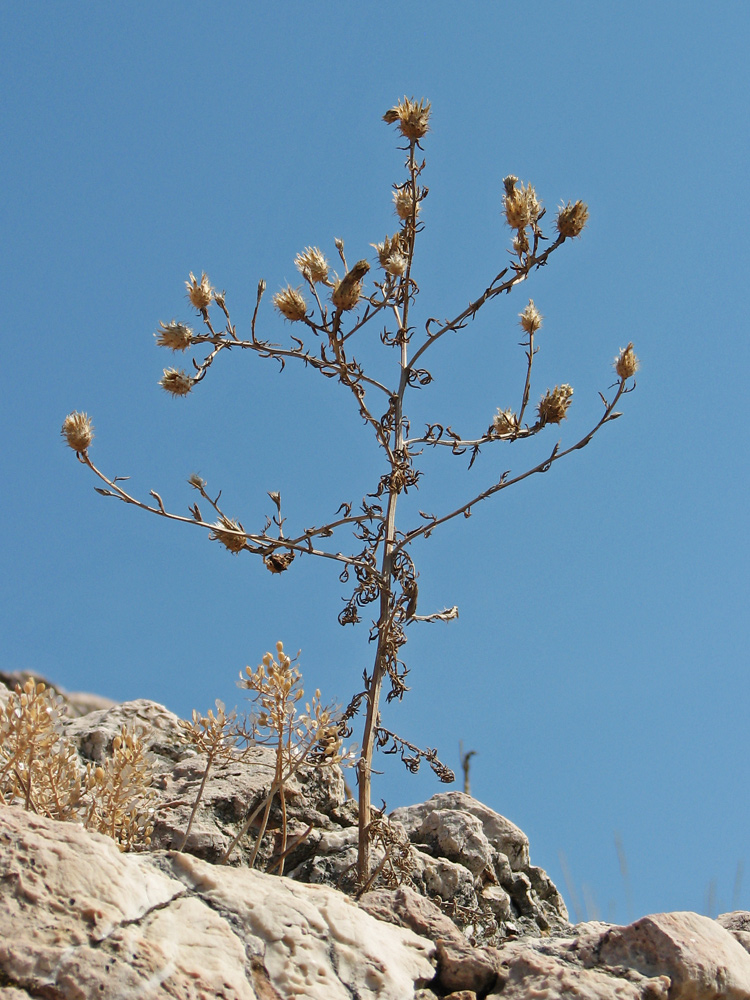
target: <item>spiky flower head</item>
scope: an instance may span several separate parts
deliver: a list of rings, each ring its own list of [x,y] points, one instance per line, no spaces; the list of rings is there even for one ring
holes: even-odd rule
[[[350,310],[356,306],[362,293],[362,280],[370,269],[369,263],[364,259],[357,262],[340,281],[335,282],[331,299],[334,306],[343,311]]]
[[[507,222],[510,228],[520,230],[529,225],[535,224],[541,212],[541,203],[538,199],[534,188],[530,183],[516,187],[518,180],[515,176],[510,175],[504,179],[504,187],[503,204]]]
[[[277,310],[287,319],[293,322],[304,320],[307,313],[307,304],[303,296],[298,289],[294,289],[287,284],[287,287],[274,295],[272,301]]]
[[[329,280],[329,265],[327,259],[319,248],[315,247],[306,247],[303,253],[298,254],[295,258],[294,264],[303,276],[313,283],[322,283],[327,284]]]
[[[415,203],[411,191],[407,186],[394,191],[393,197],[396,213],[400,219],[406,221],[418,216],[421,208],[419,202]]]
[[[216,540],[220,542],[233,554],[238,554],[245,546],[247,538],[242,525],[237,521],[233,520],[221,515],[219,521],[213,525],[213,529],[209,537],[210,540]]]
[[[519,425],[517,416],[511,409],[501,410],[498,408],[497,414],[493,417],[493,428],[495,433],[499,436],[505,437],[517,433]]]
[[[574,203],[569,202],[565,205],[561,205],[559,209],[556,223],[559,234],[565,238],[572,238],[580,236],[589,218],[589,213],[587,205],[579,200]]]
[[[154,334],[157,339],[158,346],[162,346],[174,351],[185,351],[190,345],[194,334],[191,328],[174,320],[166,324],[159,322],[160,329]]]
[[[395,277],[402,277],[406,272],[408,264],[408,260],[406,256],[398,252],[391,255],[386,262],[384,266],[385,271]]]
[[[399,277],[405,273],[408,263],[404,251],[402,236],[400,232],[391,237],[386,236],[382,243],[370,244],[377,251],[380,265],[386,272],[394,276]]]
[[[195,380],[183,370],[179,370],[172,368],[163,370],[163,376],[159,383],[163,389],[176,397],[185,396],[191,391]]]
[[[550,423],[558,424],[567,417],[567,411],[570,405],[573,392],[571,385],[564,384],[556,387],[551,391],[549,389],[538,405],[539,422],[543,425]]]
[[[88,415],[74,410],[65,419],[62,426],[61,433],[69,447],[79,453],[86,452],[94,437],[92,420]]]
[[[635,375],[640,366],[640,362],[633,350],[633,342],[630,342],[626,348],[620,350],[619,355],[615,358],[614,365],[617,375],[624,380]]]
[[[389,124],[397,123],[399,129],[404,137],[411,141],[419,141],[429,130],[429,119],[432,105],[423,98],[418,102],[413,98],[405,98],[387,111],[382,120]]]
[[[541,327],[543,318],[535,306],[534,302],[531,298],[528,304],[522,313],[519,314],[520,325],[525,332],[532,334],[538,331]]]
[[[190,280],[186,282],[186,286],[189,298],[193,306],[200,311],[204,312],[210,304],[215,295],[214,290],[205,272],[203,272],[199,283],[191,271],[189,277]]]

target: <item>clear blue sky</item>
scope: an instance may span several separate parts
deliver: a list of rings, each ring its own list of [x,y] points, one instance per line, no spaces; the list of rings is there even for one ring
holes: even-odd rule
[[[333,237],[343,237],[351,260],[374,255],[369,245],[395,230],[390,184],[401,179],[403,154],[381,116],[404,93],[433,101],[432,131],[425,142],[427,198],[417,268],[420,319],[457,313],[503,265],[510,237],[500,214],[503,175],[532,180],[551,213],[561,200],[583,198],[591,208],[590,226],[511,296],[489,307],[465,334],[444,339],[431,357],[436,383],[416,400],[412,421],[439,420],[471,433],[519,396],[524,369],[516,317],[531,295],[544,315],[533,397],[560,381],[576,388],[570,417],[556,436],[571,444],[597,416],[617,350],[632,339],[644,366],[621,418],[564,463],[489,502],[416,549],[422,611],[458,604],[459,622],[410,628],[406,652],[412,690],[384,722],[458,767],[458,741],[474,750],[472,791],[530,835],[533,861],[547,868],[573,907],[558,858],[561,851],[589,911],[617,921],[659,910],[750,908],[747,622],[748,120],[750,9],[745,2],[409,3],[47,3],[6,1],[0,8],[2,108],[3,362],[2,666],[34,670],[72,689],[159,700],[177,712],[242,701],[233,680],[280,638],[301,657],[309,687],[346,702],[371,659],[365,628],[343,630],[335,620],[345,592],[328,565],[301,559],[277,578],[251,556],[233,557],[199,533],[95,495],[93,480],[58,436],[66,412],[85,409],[96,421],[93,461],[182,513],[193,498],[184,480],[198,470],[247,527],[261,528],[271,490],[281,490],[290,527],[322,522],[344,500],[358,501],[382,471],[348,395],[310,371],[284,371],[249,355],[225,356],[188,400],[172,400],[156,384],[169,357],[152,338],[159,320],[191,319],[183,280],[203,268],[226,295],[235,323],[246,333],[259,277],[269,282],[260,327],[272,339],[290,333],[270,306],[270,293],[296,278],[294,255],[314,243],[334,258]],[[472,470],[443,452],[427,455],[418,506],[436,512],[490,484],[504,467],[520,471],[555,443],[552,427],[539,442],[486,450]],[[392,808],[442,791],[428,771],[411,778],[394,758],[382,758],[374,793]],[[614,835],[622,838],[630,873],[630,904],[618,867]],[[374,331],[357,353],[378,359]]]

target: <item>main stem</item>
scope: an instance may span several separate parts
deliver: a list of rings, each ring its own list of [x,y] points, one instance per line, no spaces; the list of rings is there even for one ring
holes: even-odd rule
[[[393,563],[396,538],[396,508],[400,489],[399,477],[394,475],[391,479],[386,515],[381,571],[380,610],[377,625],[378,642],[372,676],[367,686],[366,715],[361,752],[358,764],[359,825],[358,830],[358,879],[360,886],[366,886],[370,873],[369,827],[371,820],[371,785],[372,763],[379,720],[379,706],[383,680],[387,671],[390,635],[395,607],[393,600]],[[400,374],[399,387],[394,399],[394,425],[392,454],[398,462],[404,460],[403,400],[408,380],[408,314],[410,298],[410,272],[413,259],[418,205],[417,179],[418,173],[415,161],[415,141],[410,144],[408,164],[412,197],[412,215],[408,225],[407,269],[400,285],[403,291],[399,332],[400,346]],[[396,471],[392,458],[392,472]]]

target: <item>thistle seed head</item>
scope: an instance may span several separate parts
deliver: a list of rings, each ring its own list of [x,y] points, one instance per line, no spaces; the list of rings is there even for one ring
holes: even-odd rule
[[[91,418],[87,414],[76,411],[72,411],[64,420],[60,434],[65,438],[67,445],[78,453],[85,453],[93,440],[94,430]]]
[[[402,246],[401,232],[400,232],[391,237],[386,236],[382,243],[374,244],[369,244],[378,252],[379,263],[382,268],[390,273],[396,273],[389,270],[389,265],[394,258],[399,258],[404,256],[402,251],[406,248]]]
[[[303,276],[313,283],[321,283],[328,284],[329,266],[327,259],[318,247],[306,247],[303,253],[298,254],[295,258],[294,264]]]
[[[163,389],[176,397],[185,396],[191,391],[195,380],[183,370],[179,370],[172,368],[163,370],[163,376],[159,383]]]
[[[207,483],[200,475],[196,473],[192,473],[188,479],[188,483],[194,488],[198,490],[205,489]]]
[[[395,277],[402,277],[405,273],[407,269],[408,263],[407,257],[400,253],[396,252],[389,257],[384,265],[384,270],[389,274]]]
[[[640,366],[640,362],[633,350],[633,344],[631,341],[626,348],[620,350],[619,356],[615,358],[614,365],[617,375],[624,380],[635,375]]]
[[[204,312],[210,304],[213,298],[215,293],[205,272],[203,272],[199,283],[191,271],[189,277],[190,280],[186,282],[186,286],[189,298],[193,306],[200,311]]]
[[[559,234],[565,238],[572,238],[580,236],[589,218],[588,206],[579,200],[574,203],[569,202],[565,205],[561,205],[559,209],[556,224]]]
[[[517,433],[519,427],[517,415],[511,409],[501,410],[498,408],[497,414],[493,417],[493,427],[494,431],[498,436],[505,437]]]
[[[405,98],[387,111],[383,118],[386,123],[391,124],[396,123],[402,135],[410,141],[418,141],[425,136],[429,129],[429,119],[432,105],[423,98],[418,102],[413,98]]]
[[[299,290],[287,285],[287,287],[273,296],[273,303],[277,310],[287,319],[292,322],[301,321],[305,319],[307,312],[307,303]]]
[[[160,329],[154,335],[157,339],[158,346],[162,346],[174,351],[185,351],[190,345],[194,334],[191,328],[174,320],[166,324],[159,322]]]
[[[520,325],[525,332],[532,334],[538,331],[541,327],[543,318],[536,308],[533,300],[531,298],[528,304],[522,313],[519,314]]]
[[[233,554],[238,554],[244,547],[247,541],[247,537],[241,524],[237,521],[227,518],[222,515],[217,523],[212,526],[213,530],[209,536],[209,540],[216,540],[220,542]]]
[[[504,179],[505,192],[503,196],[503,204],[507,222],[510,228],[520,230],[536,222],[541,211],[541,204],[537,197],[535,190],[530,183],[525,186],[516,187],[518,179],[511,174]]]
[[[393,197],[396,213],[400,219],[405,221],[418,216],[421,207],[418,201],[415,206],[412,192],[406,187],[394,191]]]
[[[335,282],[331,299],[334,306],[338,309],[345,311],[352,309],[357,305],[362,292],[362,280],[370,269],[369,263],[365,260],[359,260],[347,273],[342,280]]]
[[[543,425],[550,423],[558,424],[567,417],[567,411],[570,405],[573,392],[571,385],[564,384],[556,387],[551,391],[549,389],[538,405],[539,422]]]

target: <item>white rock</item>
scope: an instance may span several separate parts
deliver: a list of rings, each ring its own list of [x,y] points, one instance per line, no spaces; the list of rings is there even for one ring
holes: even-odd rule
[[[434,945],[410,931],[375,919],[342,894],[326,887],[305,885],[254,871],[212,865],[185,854],[121,854],[112,840],[74,825],[43,819],[16,808],[0,807],[0,977],[9,1000],[27,996],[53,995],[61,1000],[174,1000],[264,1000],[271,997],[303,997],[312,1000],[349,1000],[354,994],[365,1000],[404,1000],[432,980]]]

